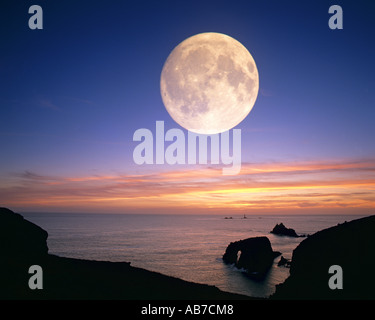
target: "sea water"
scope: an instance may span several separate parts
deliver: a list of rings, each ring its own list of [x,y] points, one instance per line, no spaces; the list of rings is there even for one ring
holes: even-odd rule
[[[294,238],[269,234],[277,223],[283,222],[286,227],[295,229],[298,234],[312,234],[325,228],[358,218],[360,216],[334,215],[265,215],[233,216],[231,220],[219,215],[157,215],[135,214],[23,213],[24,218],[35,223],[48,232],[48,241],[49,253],[64,257],[118,262],[123,261],[131,262],[132,266],[138,267],[194,282],[213,285],[225,291],[257,297],[267,297],[275,291],[275,285],[283,282],[289,275],[289,268],[276,266],[281,257],[276,258],[266,278],[262,281],[255,281],[247,277],[245,272],[223,262],[222,258],[228,243],[256,236],[268,236],[274,251],[280,251],[285,258],[291,259],[293,251],[304,238]]]

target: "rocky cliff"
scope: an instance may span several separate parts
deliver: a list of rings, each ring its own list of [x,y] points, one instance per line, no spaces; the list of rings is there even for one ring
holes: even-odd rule
[[[48,233],[38,226],[26,220],[20,215],[6,208],[0,208],[0,251],[3,257],[21,257],[25,258],[32,257],[40,257],[46,255],[48,252],[47,241]]]
[[[282,284],[277,286],[276,293],[270,298],[275,299],[375,299],[375,216],[370,216],[341,224],[318,232],[310,236],[301,242],[293,252],[289,278]],[[338,273],[329,273],[330,266],[341,266],[342,274],[342,289],[331,289],[328,282],[336,277]]]
[[[109,299],[152,300],[159,299],[163,300],[174,299],[186,300],[201,299],[219,300],[250,299],[249,297],[224,292],[213,286],[206,285],[189,282],[176,278],[130,266],[129,262],[113,262],[84,260],[60,257],[48,254],[47,239],[48,235],[46,231],[6,208],[0,208],[0,248],[1,252],[0,275],[0,300],[15,299],[98,299],[104,300]],[[31,276],[28,272],[30,265],[39,265],[43,271],[43,289],[30,290],[28,283]]]

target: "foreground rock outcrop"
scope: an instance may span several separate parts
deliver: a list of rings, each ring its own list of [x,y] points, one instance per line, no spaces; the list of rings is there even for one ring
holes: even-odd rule
[[[26,220],[20,215],[6,208],[0,208],[0,255],[9,257],[16,256],[20,256],[25,258],[30,257],[40,257],[46,255],[48,251],[47,241],[48,233],[38,226]]]
[[[224,292],[213,286],[198,284],[138,268],[132,267],[129,262],[112,262],[85,260],[59,257],[48,253],[47,240],[48,232],[8,209],[0,208],[0,300],[14,299],[102,299],[151,300],[226,300],[251,299],[250,297]],[[375,278],[373,274],[375,267],[375,215],[342,224],[318,232],[303,240],[293,252],[289,278],[284,283],[277,286],[276,291],[269,299],[277,299],[375,299]],[[234,242],[229,245],[223,257],[224,261],[248,270],[250,276],[260,279],[266,275],[278,253],[273,251],[267,237],[257,237]],[[31,276],[28,272],[30,265],[40,265],[43,270],[43,290],[31,290],[27,284]],[[327,272],[332,265],[339,265],[343,271],[343,289],[330,290],[328,283],[333,275]],[[238,259],[238,252],[242,253]]]
[[[13,299],[125,299],[130,300],[179,299],[183,300],[202,299],[218,300],[251,299],[246,296],[224,292],[213,286],[206,285],[189,282],[176,278],[130,266],[129,262],[113,262],[84,260],[60,257],[49,254],[46,240],[48,235],[46,231],[6,208],[0,208],[0,292],[0,300]],[[30,290],[28,283],[31,276],[28,272],[30,265],[38,265],[42,267],[43,273],[43,289]]]
[[[241,268],[245,269],[250,277],[259,280],[263,279],[272,265],[274,260],[281,253],[272,251],[271,243],[267,237],[255,237],[230,243],[226,249],[226,251],[223,256],[224,262],[234,264],[237,268]],[[240,255],[238,259],[238,252],[240,252]]]
[[[318,232],[310,236],[301,242],[293,252],[289,278],[284,283],[277,286],[275,294],[270,298],[275,299],[375,299],[375,278],[374,274],[375,266],[375,216],[370,216],[341,224]],[[329,274],[329,268],[335,264],[341,267],[343,272],[342,277],[343,285],[343,289],[330,289],[328,283],[330,279],[335,274]]]

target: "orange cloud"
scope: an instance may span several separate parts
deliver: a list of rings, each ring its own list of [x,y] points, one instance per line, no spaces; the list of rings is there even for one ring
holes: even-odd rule
[[[353,213],[375,210],[375,159],[369,159],[358,161],[319,161],[284,163],[243,163],[241,173],[235,176],[222,176],[220,168],[194,166],[193,169],[173,170],[140,175],[136,174],[102,175],[75,177],[53,177],[27,172],[7,177],[0,188],[0,201],[8,207],[26,209],[30,210],[44,208],[63,211],[138,212],[191,212],[195,213],[214,212],[260,212],[264,211],[276,213],[280,211],[311,212],[325,212],[344,209]]]

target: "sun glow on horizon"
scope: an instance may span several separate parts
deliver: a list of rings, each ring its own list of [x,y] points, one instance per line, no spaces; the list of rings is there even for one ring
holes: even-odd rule
[[[375,209],[375,160],[337,162],[329,161],[289,163],[244,164],[241,173],[235,176],[222,176],[218,169],[210,168],[175,170],[145,174],[102,175],[75,177],[60,177],[44,176],[28,172],[8,177],[5,184],[1,187],[1,202],[8,207],[30,210],[39,210],[43,207],[53,211],[87,211],[118,212],[199,213],[210,212],[214,213],[271,212],[324,212],[337,211],[358,213],[369,212]]]

